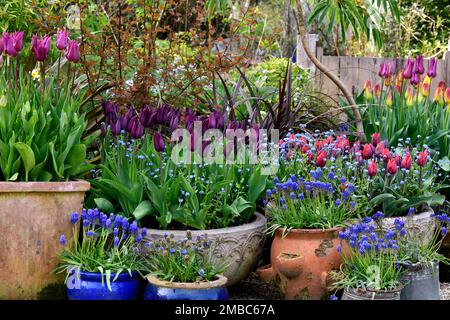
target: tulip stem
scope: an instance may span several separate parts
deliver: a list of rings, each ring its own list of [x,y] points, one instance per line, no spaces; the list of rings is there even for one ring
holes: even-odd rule
[[[66,91],[66,98],[69,94],[69,88],[71,80],[71,64],[68,60],[67,74]]]
[[[40,65],[41,73],[43,88],[44,92],[45,90],[46,85],[45,82],[45,64],[43,60]]]

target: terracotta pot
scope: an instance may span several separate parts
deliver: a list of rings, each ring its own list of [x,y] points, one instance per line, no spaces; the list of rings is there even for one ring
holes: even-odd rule
[[[90,184],[84,181],[75,181],[73,182],[0,182],[0,241],[1,245],[0,256],[0,299],[44,299],[60,297],[59,294],[65,296],[65,288],[61,277],[50,273],[57,264],[56,252],[62,248],[59,242],[60,235],[65,233],[68,242],[72,233],[72,227],[69,221],[70,212],[82,210],[85,191],[89,190]]]
[[[424,243],[430,242],[433,238],[435,230],[436,224],[434,220],[429,217],[434,213],[433,208],[427,207],[425,210],[419,213],[412,215],[411,222],[407,221],[408,217],[389,217],[383,218],[383,227],[387,230],[395,230],[395,219],[399,218],[405,222],[405,227],[409,232],[413,233],[422,239]]]
[[[335,249],[339,243],[338,233],[342,228],[334,228],[332,229],[293,229],[282,239],[282,233],[283,229],[277,229],[274,238],[271,249],[271,265],[265,266],[258,269],[257,273],[262,280],[270,282],[275,280],[286,299],[310,299],[315,300],[324,298],[328,292],[327,285],[329,271],[338,269],[342,263],[341,254]]]
[[[227,263],[227,267],[223,274],[228,280],[227,285],[233,285],[247,277],[250,272],[254,269],[262,253],[266,236],[265,232],[267,219],[261,213],[255,213],[255,217],[254,221],[244,225],[226,228],[205,230],[191,230],[193,238],[199,235],[206,235],[208,239],[214,241],[213,254],[217,261]],[[152,240],[161,239],[165,233],[174,234],[176,240],[180,240],[186,237],[186,231],[174,230],[147,229],[147,240]]]
[[[403,287],[401,286],[396,289],[389,291],[373,291],[365,290],[361,288],[356,289],[354,288],[348,288],[344,289],[344,294],[343,292],[342,300],[400,300],[400,294]]]

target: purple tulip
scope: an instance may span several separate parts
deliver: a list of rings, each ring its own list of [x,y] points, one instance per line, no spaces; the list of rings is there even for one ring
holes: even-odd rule
[[[214,113],[213,113],[209,116],[207,126],[209,129],[215,129],[216,127],[216,118]]]
[[[165,149],[165,144],[164,139],[160,133],[159,132],[155,132],[153,138],[154,146],[156,151],[159,152],[163,152]]]
[[[45,61],[48,55],[51,43],[51,37],[49,36],[42,37],[42,35],[39,40],[36,35],[33,35],[32,42],[32,49],[34,53],[35,57],[36,60],[41,62]]]
[[[12,37],[13,37],[13,42],[14,48],[17,52],[18,54],[23,48],[23,38],[24,32],[15,32]]]
[[[396,69],[396,61],[392,61],[391,65],[390,66],[390,70],[389,68],[390,75],[395,75]]]
[[[70,40],[69,41],[67,47],[66,57],[68,61],[72,62],[77,63],[80,59],[78,44],[76,41]]]
[[[425,72],[424,65],[424,60],[423,55],[418,55],[420,56],[416,57],[416,66],[415,73],[417,73],[421,75]]]
[[[4,32],[3,35],[3,40],[4,50],[6,54],[12,57],[15,57],[17,54],[18,53],[14,46],[14,39],[12,35],[6,32]]]
[[[170,127],[171,131],[173,131],[177,129],[179,124],[179,120],[180,120],[179,116],[175,116],[171,119],[170,123]]]
[[[389,67],[387,63],[381,63],[379,71],[379,76],[383,78],[389,77],[390,73],[389,75]]]
[[[3,34],[0,38],[0,56],[3,54],[4,50],[4,45]]]
[[[121,131],[121,123],[119,118],[116,122],[111,124],[111,133],[115,136],[119,135]]]
[[[406,79],[411,79],[411,78],[413,74],[414,64],[415,64],[413,60],[408,58],[406,62],[404,71],[403,72],[403,78]]]
[[[135,115],[128,121],[127,125],[126,130],[127,131],[131,133],[131,131],[135,123],[135,122],[139,122],[139,120],[137,116]]]
[[[419,79],[419,74],[415,72],[414,74],[413,72],[413,74],[410,81],[411,85],[415,86],[418,85],[420,80]]]
[[[435,78],[437,74],[437,70],[436,72],[437,66],[437,60],[435,58],[431,58],[429,62],[429,66],[427,74],[430,78]]]
[[[69,35],[69,31],[63,29],[59,29],[57,34],[56,47],[60,50],[65,50],[67,47],[68,39]]]
[[[132,124],[130,132],[132,138],[134,139],[138,139],[142,137],[143,133],[143,128],[141,123],[138,118],[134,118],[132,122]]]

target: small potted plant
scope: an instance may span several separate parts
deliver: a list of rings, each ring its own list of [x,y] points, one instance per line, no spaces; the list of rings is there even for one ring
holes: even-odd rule
[[[70,300],[136,300],[140,292],[139,273],[146,268],[141,253],[142,247],[141,242],[146,233],[146,229],[139,230],[136,220],[130,223],[127,218],[112,213],[108,216],[97,209],[84,209],[80,214],[76,212],[70,214],[70,222],[73,227],[73,243],[66,243],[66,235],[61,235],[60,240],[63,250],[58,253],[60,262],[54,272],[59,273],[66,273],[67,295]],[[78,240],[78,227],[81,222],[81,241]]]
[[[398,252],[400,239],[405,236],[407,232],[403,226],[399,227],[394,230],[385,231],[382,226],[383,213],[378,211],[371,217],[364,217],[360,223],[350,226],[338,233],[341,243],[336,250],[341,253],[343,262],[339,272],[333,273],[332,288],[345,290],[341,300],[400,300],[400,293],[403,287],[400,280],[403,272],[401,267],[398,262],[399,256]],[[334,295],[331,299],[336,299]]]
[[[166,234],[163,239],[156,240],[145,244],[147,251],[147,263],[150,273],[147,277],[149,283],[145,291],[144,300],[224,300],[228,299],[228,293],[226,287],[227,278],[221,274],[225,270],[224,265],[216,262],[211,251],[211,243],[206,237],[198,236],[193,240],[191,233],[187,231],[185,239],[180,240],[176,240],[173,234],[169,235]]]
[[[336,177],[331,174],[324,177],[321,168],[311,172],[311,180],[306,181],[302,178],[292,175],[287,181],[282,183],[275,179],[275,188],[267,190],[266,209],[269,227],[267,231],[275,236],[271,248],[271,265],[258,268],[258,275],[265,281],[278,280],[281,289],[287,299],[322,299],[328,292],[326,284],[329,271],[340,268],[341,256],[337,253],[336,248],[339,244],[338,233],[347,220],[359,216],[362,207],[353,200],[354,186],[343,177]]]
[[[399,241],[399,260],[405,272],[401,279],[404,287],[401,293],[401,300],[440,300],[439,263],[442,262],[448,264],[450,260],[438,252],[441,246],[443,240],[447,233],[447,228],[450,218],[444,213],[436,215],[432,215],[428,218],[433,221],[428,225],[433,227],[434,231],[434,235],[431,241],[424,241],[423,237],[418,237],[417,233],[409,232]],[[407,227],[412,223],[411,219],[413,215],[409,215],[405,221],[398,219],[395,222],[396,229],[401,229],[405,226],[407,231],[411,229]]]

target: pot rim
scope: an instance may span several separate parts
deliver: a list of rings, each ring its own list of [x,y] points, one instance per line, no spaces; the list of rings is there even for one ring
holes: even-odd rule
[[[347,287],[346,286],[345,290],[350,291],[357,293],[357,290],[362,289],[360,290],[364,290],[367,293],[385,294],[394,293],[400,292],[404,287],[404,285],[400,283],[399,283],[396,288],[395,288],[391,290],[379,290],[363,288]]]
[[[100,272],[91,272],[87,271],[79,270],[80,278],[81,279],[101,282],[102,280],[102,276]],[[131,276],[130,275],[127,270],[123,271],[122,271],[118,277],[115,282],[128,280],[133,279],[137,276],[138,272],[136,271],[132,271]],[[116,275],[116,273],[111,273],[110,277],[111,281]]]
[[[146,238],[152,235],[164,235],[165,233],[169,234],[173,233],[175,235],[184,234],[188,231],[194,234],[198,234],[202,235],[207,234],[215,234],[213,235],[222,234],[227,234],[235,232],[241,232],[251,230],[261,226],[265,225],[267,221],[267,218],[259,212],[255,212],[254,215],[256,218],[255,220],[249,223],[243,224],[239,226],[234,226],[230,227],[213,229],[197,230],[189,230],[191,229],[183,230],[175,230],[155,229],[151,229],[147,228],[147,233]]]
[[[433,208],[427,205],[425,206],[424,206],[423,210],[419,212],[413,214],[412,217],[413,220],[419,220],[423,218],[429,218],[430,215],[434,213],[434,212]],[[395,216],[383,217],[383,220],[386,221],[393,221],[398,218],[400,218],[401,219],[409,217],[407,215],[404,215],[400,216]]]
[[[82,180],[77,180],[73,181],[53,182],[40,182],[42,181],[34,182],[10,182],[0,181],[0,193],[19,193],[42,192],[46,193],[79,192],[84,192],[89,190],[91,185],[88,181]]]
[[[173,282],[161,280],[157,277],[149,274],[146,278],[150,284],[160,287],[168,288],[183,289],[210,289],[225,286],[228,280],[223,274],[217,275],[215,280],[211,281],[199,282]]]
[[[312,234],[328,233],[338,231],[343,229],[345,227],[338,227],[323,229],[293,229],[287,230],[287,228],[283,227],[282,227],[276,229],[276,232],[282,232],[286,230],[287,231],[290,233]]]

